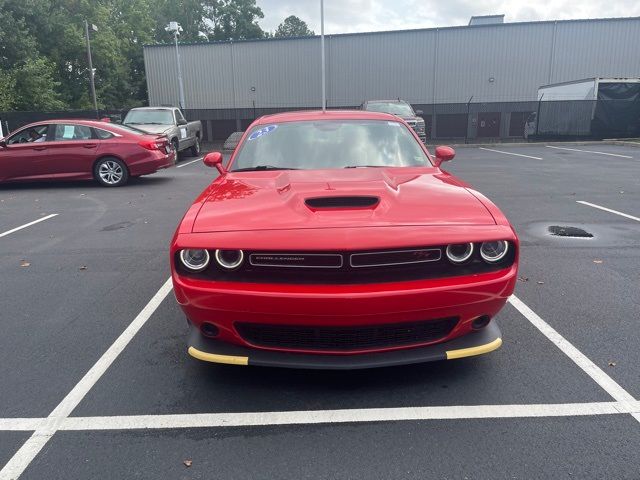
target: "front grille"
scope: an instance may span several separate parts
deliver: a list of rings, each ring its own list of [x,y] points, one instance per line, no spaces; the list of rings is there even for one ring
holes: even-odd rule
[[[239,322],[235,324],[236,329],[241,337],[246,341],[256,346],[275,348],[285,348],[295,350],[305,350],[347,352],[351,351],[425,344],[445,338],[453,329],[459,320],[456,316],[455,317],[426,321],[356,327],[302,326],[280,325],[273,325]]]
[[[240,267],[232,271],[224,270],[213,261],[204,271],[196,273],[187,271],[182,265],[177,255],[175,261],[176,268],[184,275],[200,279],[226,282],[334,285],[383,283],[463,276],[485,273],[500,270],[510,266],[515,260],[516,248],[509,248],[506,258],[494,264],[488,264],[482,260],[477,247],[470,261],[462,265],[453,265],[446,257],[444,253],[445,246],[432,246],[400,249],[351,251],[245,251],[245,261]]]
[[[355,253],[350,256],[350,265],[355,268],[389,266],[405,265],[421,263],[434,262],[441,259],[442,254],[440,249],[418,249],[416,250],[407,250]]]
[[[339,254],[324,254],[294,253],[290,254],[284,253],[258,253],[249,255],[249,261],[251,266],[264,267],[304,268],[341,268],[343,264],[343,257]]]

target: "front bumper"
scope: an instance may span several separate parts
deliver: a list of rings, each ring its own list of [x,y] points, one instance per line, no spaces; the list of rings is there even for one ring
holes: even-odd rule
[[[503,270],[471,276],[392,283],[355,285],[324,285],[258,284],[214,282],[188,278],[173,272],[174,295],[189,321],[198,329],[206,322],[214,324],[219,329],[218,341],[249,349],[271,350],[302,354],[347,356],[380,353],[396,350],[427,347],[437,343],[445,343],[473,333],[472,322],[480,316],[495,317],[514,290],[517,272],[517,264]],[[344,327],[372,327],[412,322],[423,322],[454,317],[460,320],[446,337],[436,340],[417,341],[413,346],[390,345],[356,350],[328,352],[324,350],[304,347],[268,346],[264,344],[254,344],[237,330],[236,323],[245,322],[273,325]]]
[[[190,326],[188,353],[193,357],[202,361],[224,364],[306,369],[324,369],[339,370],[362,369],[404,365],[462,358],[484,354],[500,348],[502,342],[500,329],[493,320],[488,326],[483,329],[446,342],[424,347],[417,347],[377,353],[367,353],[351,355],[330,355],[291,353],[250,348],[204,337],[196,328]]]

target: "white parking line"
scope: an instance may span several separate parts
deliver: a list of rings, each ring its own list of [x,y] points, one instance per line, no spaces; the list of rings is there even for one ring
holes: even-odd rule
[[[518,298],[514,294],[509,298],[509,302],[543,334],[552,342],[614,399],[619,402],[627,402],[636,403],[635,398],[625,390],[600,368],[569,342]],[[632,415],[636,420],[640,422],[640,413],[633,411]]]
[[[295,411],[268,412],[220,413],[113,416],[74,417],[61,418],[57,431],[89,431],[202,428],[321,424],[434,420],[465,419],[559,417],[611,415],[640,413],[640,401],[616,402],[603,402],[554,404],[519,404],[412,407]],[[18,418],[14,419],[0,419],[0,431],[31,431],[39,429],[42,424],[48,422],[47,418]]]
[[[201,161],[203,157],[190,161],[176,166],[176,168],[181,168],[197,162]]]
[[[498,150],[490,149],[482,147],[479,147],[480,150],[482,150],[499,153],[516,156],[534,159],[537,160],[542,160],[542,158],[533,156],[515,153]]]
[[[0,421],[0,431],[36,431],[47,418],[2,418]]]
[[[155,311],[172,289],[171,279],[169,278],[132,322],[69,393],[40,425],[29,438],[0,471],[0,480],[10,480],[17,479],[60,427],[64,421],[72,412],[120,354]]]
[[[111,417],[71,417],[65,420],[60,430],[109,430],[222,427],[320,424],[403,421],[459,419],[547,417],[557,417],[602,415],[640,412],[640,402],[600,402],[596,403],[509,405],[448,406],[354,409],[306,411],[234,413],[169,415],[154,415]]]
[[[545,147],[550,148],[564,150],[579,152],[586,153],[596,154],[624,158],[632,159],[633,157],[631,156],[611,153],[586,150],[554,146],[548,145]]]
[[[23,229],[33,225],[54,217],[58,215],[59,214],[51,214],[44,217],[40,218],[36,220],[15,228],[2,233],[0,233],[0,238],[6,236]]]
[[[581,204],[595,208],[615,214],[640,222],[640,218],[615,210],[585,201],[577,201],[575,202]]]

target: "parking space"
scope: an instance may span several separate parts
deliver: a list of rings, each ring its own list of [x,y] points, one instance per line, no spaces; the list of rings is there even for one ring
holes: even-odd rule
[[[640,443],[640,343],[637,332],[640,304],[637,267],[640,262],[640,222],[629,217],[640,217],[640,149],[609,145],[463,147],[447,168],[493,200],[513,222],[522,242],[520,277],[515,298],[497,317],[503,333],[504,347],[488,355],[456,361],[356,372],[313,372],[206,365],[186,356],[186,321],[165,283],[169,275],[167,248],[183,211],[216,174],[195,158],[119,189],[103,189],[91,183],[0,185],[0,234],[56,213],[56,215],[0,237],[0,282],[3,293],[3,333],[0,345],[0,464],[12,460],[0,473],[0,478],[69,478],[154,478],[210,478],[213,471],[221,478],[559,478],[636,478],[640,467],[636,452]],[[583,228],[592,238],[552,237],[549,225]],[[626,217],[578,201],[626,213]]]
[[[30,480],[46,478],[52,465],[65,463],[65,479],[99,478],[107,470],[113,478],[244,478],[303,479],[324,478],[413,479],[436,478],[473,479],[518,478],[602,478],[637,479],[637,446],[640,442],[640,431],[629,417],[610,417],[507,420],[460,420],[305,426],[170,430],[157,431],[58,433],[47,450],[37,458],[22,478]],[[191,467],[185,468],[184,461],[191,461]]]
[[[640,255],[640,222],[578,203],[588,198],[596,198],[598,202],[629,214],[640,212],[640,166],[633,160],[640,157],[640,150],[629,147],[598,145],[597,151],[623,152],[634,159],[608,157],[604,162],[595,154],[538,147],[506,147],[501,150],[518,153],[523,151],[539,155],[543,160],[539,163],[531,159],[493,155],[487,159],[489,152],[461,148],[457,163],[451,165],[451,171],[488,195],[506,214],[514,225],[523,244],[518,295],[581,350],[636,397],[640,395],[640,375],[636,367],[640,361],[637,345],[628,339],[636,337],[637,323],[633,320],[640,316],[637,266]],[[547,230],[550,225],[579,227],[592,234],[593,238],[563,238],[551,236]],[[491,169],[496,175],[486,175]],[[597,149],[592,146],[578,148]]]

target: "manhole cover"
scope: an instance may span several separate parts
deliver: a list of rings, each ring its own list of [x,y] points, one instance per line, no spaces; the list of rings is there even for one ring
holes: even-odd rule
[[[580,228],[568,226],[549,226],[548,230],[551,234],[551,235],[564,237],[583,238],[592,238],[593,235],[585,230]]]

